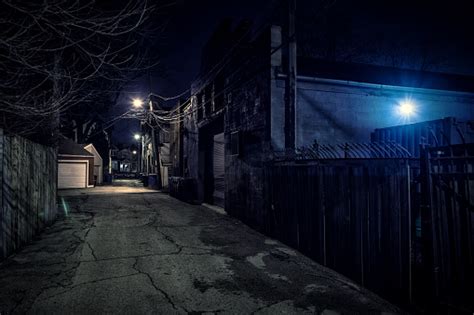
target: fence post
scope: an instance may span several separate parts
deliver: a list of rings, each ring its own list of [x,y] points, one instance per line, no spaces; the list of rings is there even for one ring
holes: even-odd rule
[[[431,170],[429,149],[428,149],[422,145],[420,147],[420,167],[421,197],[421,202],[420,207],[422,222],[422,228],[421,232],[422,240],[422,244],[423,270],[428,271],[424,278],[429,282],[426,288],[431,288],[429,294],[433,299],[439,297],[439,278],[438,251],[436,229],[436,221],[433,206],[433,199]]]
[[[3,193],[3,166],[4,146],[4,142],[3,129],[0,128],[0,260],[6,256],[6,246],[4,226],[4,220],[5,212],[4,214]]]
[[[411,170],[410,165],[406,159],[405,161],[407,169],[407,193],[408,227],[408,244],[409,248],[408,249],[409,253],[408,258],[409,258],[408,265],[408,277],[409,285],[408,283],[409,297],[409,301],[411,305],[413,301],[412,290],[413,292],[412,283],[413,283],[412,278],[412,267],[414,259],[413,251],[412,230],[412,222],[413,224],[412,215],[411,192]]]

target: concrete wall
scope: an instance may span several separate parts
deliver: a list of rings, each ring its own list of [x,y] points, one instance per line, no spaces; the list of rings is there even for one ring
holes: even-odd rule
[[[0,191],[0,260],[4,259],[30,241],[46,226],[53,222],[57,213],[56,188],[57,172],[56,153],[54,149],[37,144],[23,138],[4,135],[0,128],[0,176],[1,180]]]
[[[300,78],[298,82],[298,96],[296,112],[297,146],[311,145],[315,140],[321,143],[360,142],[369,142],[371,133],[374,129],[438,119],[450,116],[463,120],[474,119],[474,94],[434,90],[418,89],[385,86],[352,84],[345,82],[334,82],[327,80],[308,79]],[[397,111],[398,104],[408,98],[416,105],[417,113],[408,119],[403,119]],[[279,79],[276,84],[278,88],[274,94],[284,96],[284,79]],[[284,106],[284,101],[282,97],[279,101],[280,106]]]

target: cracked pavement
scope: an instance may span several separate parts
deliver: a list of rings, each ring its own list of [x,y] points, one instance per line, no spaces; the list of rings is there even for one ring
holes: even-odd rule
[[[67,208],[54,225],[41,234],[36,241],[28,245],[20,252],[0,264],[0,314],[20,313],[63,314],[117,313],[140,314],[146,313],[171,314],[362,314],[400,313],[399,309],[335,272],[319,265],[292,249],[249,228],[237,220],[204,207],[186,204],[162,193],[139,188],[135,181],[126,187],[99,187],[92,189],[61,192]]]

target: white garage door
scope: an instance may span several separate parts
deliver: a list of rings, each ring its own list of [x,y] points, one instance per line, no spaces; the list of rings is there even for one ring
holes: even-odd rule
[[[71,188],[87,188],[87,164],[83,162],[65,163],[58,163],[58,189]]]

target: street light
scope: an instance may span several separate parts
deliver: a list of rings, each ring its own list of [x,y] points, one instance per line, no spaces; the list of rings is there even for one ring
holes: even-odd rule
[[[408,118],[416,113],[416,109],[415,105],[412,101],[408,100],[405,100],[399,104],[398,111],[399,115],[400,115],[405,118]]]
[[[141,108],[143,105],[143,101],[141,99],[137,98],[133,99],[132,103],[133,107],[137,108]]]
[[[142,137],[141,134],[137,133],[135,135],[134,133],[134,138],[139,144],[139,152],[136,150],[132,151],[133,155],[137,155],[138,167],[138,172],[142,172],[143,170],[143,157],[142,159],[143,153],[143,145],[141,139],[142,141]]]

